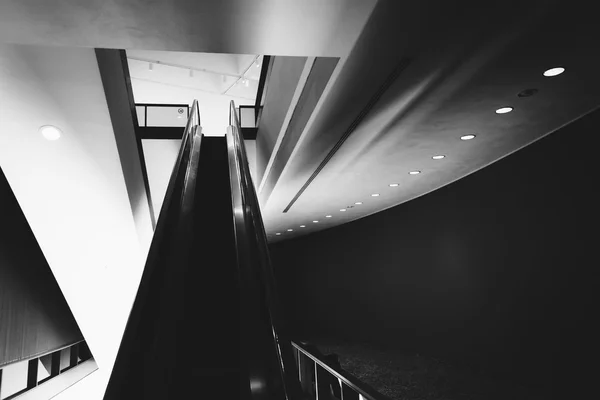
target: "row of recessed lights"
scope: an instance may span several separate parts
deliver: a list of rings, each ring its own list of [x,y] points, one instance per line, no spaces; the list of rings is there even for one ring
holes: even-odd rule
[[[543,74],[544,76],[549,77],[555,76],[559,75],[566,70],[562,67],[557,67],[546,70]],[[514,108],[509,106],[500,108],[495,111],[498,114],[505,114],[510,112],[514,110]],[[473,134],[468,134],[460,137],[461,140],[465,141],[473,139],[477,136]],[[445,155],[436,155],[431,158],[435,160],[440,160],[445,158]],[[418,170],[408,172],[409,175],[417,175],[422,172]],[[391,187],[397,187],[400,185],[397,183],[392,183],[388,185]],[[381,195],[378,193],[373,193],[370,197],[378,197]],[[342,212],[346,212],[348,208],[344,208],[339,210]],[[359,205],[364,204],[361,202],[356,202],[355,205]],[[332,215],[326,215],[325,218],[332,218]],[[312,223],[319,223],[319,220],[313,220]],[[300,228],[305,228],[307,225],[300,225]],[[288,232],[293,232],[293,229],[289,228],[291,229],[287,229]],[[276,235],[281,235],[281,233],[277,231]]]

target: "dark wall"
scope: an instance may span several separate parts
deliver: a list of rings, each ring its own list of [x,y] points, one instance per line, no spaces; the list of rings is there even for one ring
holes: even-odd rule
[[[0,367],[12,362],[29,358],[76,342],[83,339],[82,335],[38,244],[2,171],[0,169],[0,207],[2,214],[0,228]]]
[[[591,352],[595,339],[591,333],[597,314],[592,298],[596,289],[598,210],[597,150],[593,143],[600,127],[600,111],[596,111],[505,158],[471,175],[424,196],[366,218],[318,233],[272,246],[272,259],[291,324],[298,336],[370,341],[386,347],[430,355],[473,366],[555,393],[570,386],[573,392],[582,388],[580,380],[589,373],[588,362],[594,359]]]

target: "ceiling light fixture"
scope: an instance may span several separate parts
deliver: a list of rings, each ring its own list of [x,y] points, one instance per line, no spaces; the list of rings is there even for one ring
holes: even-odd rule
[[[276,232],[276,235],[280,235],[282,234],[278,232],[277,234]]]
[[[466,140],[464,141],[474,139],[476,136],[477,135],[469,134],[467,135],[461,136],[460,140]]]
[[[324,217],[329,218],[333,217],[331,216],[333,215],[327,215]]]
[[[300,225],[300,228],[304,228],[307,226],[304,225]]]
[[[498,114],[505,114],[510,112],[513,111],[513,107],[503,107],[496,110],[497,115]]]
[[[61,134],[62,133],[60,129],[54,126],[50,125],[44,125],[39,128],[39,131],[45,139],[52,141],[54,141],[60,138]]]
[[[375,193],[370,196],[374,197],[378,197],[380,195],[377,193]]]
[[[436,155],[432,157],[432,159],[437,160],[439,160],[445,158],[445,155]]]
[[[361,205],[364,203],[360,202],[356,202],[353,204],[357,205]]]
[[[344,212],[347,210],[345,209],[340,209],[340,212]]]
[[[414,171],[410,171],[409,174],[412,175],[416,175],[421,173],[421,171],[416,170]]]
[[[391,187],[397,187],[400,185],[397,183],[392,183],[388,185]]]
[[[288,232],[292,232],[294,230],[292,229],[287,229]]]
[[[561,67],[557,67],[546,70],[543,74],[543,75],[547,77],[551,77],[556,76],[562,74],[565,70],[565,68]]]
[[[319,223],[319,221],[318,220],[314,220],[311,222],[315,223]]]

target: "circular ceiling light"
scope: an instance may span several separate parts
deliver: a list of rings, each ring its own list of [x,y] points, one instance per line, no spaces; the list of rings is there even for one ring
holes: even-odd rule
[[[498,114],[505,114],[510,112],[513,111],[513,107],[504,107],[497,109],[495,112]]]
[[[391,187],[396,187],[400,185],[397,183],[392,183],[388,185]]]
[[[374,197],[378,197],[380,195],[378,193],[374,193],[370,196]]]
[[[333,215],[327,215],[324,217],[329,218],[333,217],[331,216]]]
[[[562,74],[565,70],[565,68],[561,67],[557,67],[546,70],[543,74],[543,75],[547,77],[551,77],[556,76]]]
[[[469,134],[468,135],[464,135],[459,139],[464,140],[470,140],[475,138],[476,136],[477,135]]]
[[[421,173],[421,171],[416,170],[414,171],[410,171],[409,174],[412,175],[416,175]]]
[[[340,212],[344,212],[347,210],[345,209],[340,209]]]
[[[282,234],[278,232],[277,234],[276,232],[276,235],[280,235]]]
[[[62,133],[60,129],[54,126],[50,125],[44,125],[39,128],[39,131],[45,139],[52,141],[59,139]]]
[[[353,204],[357,205],[361,205],[364,203],[360,202],[356,202]]]
[[[300,225],[300,228],[304,228],[307,226],[304,225]]]
[[[314,223],[318,223],[320,221],[316,220],[311,221]]]
[[[432,159],[437,160],[439,160],[445,158],[445,155],[436,155],[432,157]]]

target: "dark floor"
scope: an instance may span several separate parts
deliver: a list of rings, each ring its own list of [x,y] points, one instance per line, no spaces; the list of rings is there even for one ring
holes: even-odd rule
[[[525,399],[529,400],[542,399],[542,395],[515,383],[489,377],[483,373],[469,368],[454,366],[449,363],[429,357],[386,350],[367,343],[342,343],[329,340],[312,340],[323,354],[338,353],[342,368],[383,394],[395,400],[504,400]]]

